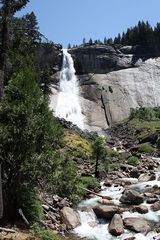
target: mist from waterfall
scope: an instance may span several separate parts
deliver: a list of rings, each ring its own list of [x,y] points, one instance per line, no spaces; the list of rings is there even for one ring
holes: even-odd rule
[[[56,117],[63,118],[71,122],[79,127],[79,128],[84,129],[84,118],[81,109],[79,95],[79,89],[78,80],[75,74],[74,64],[73,60],[71,56],[68,52],[67,49],[63,49],[63,62],[62,69],[60,73],[60,90],[58,94],[57,105],[56,104],[55,115]]]

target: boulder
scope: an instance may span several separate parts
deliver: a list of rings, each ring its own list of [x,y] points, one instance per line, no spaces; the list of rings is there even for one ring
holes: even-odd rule
[[[63,208],[60,212],[62,222],[65,224],[67,229],[70,230],[68,229],[73,229],[81,224],[80,219],[79,213],[75,210],[69,207],[63,207]]]
[[[149,204],[152,204],[158,201],[158,198],[156,197],[152,198],[149,198],[145,201]]]
[[[115,215],[113,214],[117,213],[119,208],[117,206],[111,205],[98,205],[93,208],[93,209],[96,215],[99,217],[107,219],[110,219]]]
[[[126,228],[135,232],[139,233],[142,232],[140,233],[148,232],[150,229],[151,231],[151,229],[147,221],[141,218],[131,217],[127,218],[126,217],[123,221],[125,228]]]
[[[144,198],[143,197],[140,193],[134,190],[130,189],[126,189],[123,193],[120,199],[120,202],[127,204],[139,205],[139,204],[143,203]]]
[[[138,181],[141,182],[145,182],[155,180],[156,178],[155,174],[145,173],[147,174],[143,174],[139,176]]]
[[[159,211],[160,209],[160,201],[158,201],[154,203],[151,207],[152,210],[155,211]]]
[[[117,236],[121,235],[124,231],[123,222],[121,216],[119,214],[115,214],[112,219],[108,227],[109,232],[113,235],[116,236]]]
[[[139,183],[137,182],[139,181],[135,178],[123,178],[119,180],[127,185]]]
[[[141,205],[133,207],[133,211],[138,212],[142,214],[148,213],[148,207],[144,205]]]
[[[111,200],[105,199],[99,199],[98,202],[104,205],[113,205],[115,203]]]

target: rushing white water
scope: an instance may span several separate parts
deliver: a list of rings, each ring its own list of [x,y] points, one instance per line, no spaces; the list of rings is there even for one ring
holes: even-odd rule
[[[108,230],[108,224],[110,224],[106,221],[99,221],[96,216],[91,209],[91,208],[97,204],[100,199],[100,197],[94,197],[94,198],[83,201],[80,203],[79,208],[80,208],[79,212],[81,220],[81,225],[73,230],[73,233],[83,239],[84,238],[88,240],[112,240],[116,239],[119,240],[123,240],[130,237],[135,237],[135,240],[156,240],[160,239],[160,234],[153,231],[151,231],[147,234],[145,235],[141,233],[135,233],[125,229],[124,233],[120,236],[115,237],[110,234]],[[143,218],[147,220],[155,222],[159,222],[160,220],[160,211],[154,212],[151,209],[151,204],[144,203],[142,204],[147,206],[149,211],[145,214],[141,214],[137,212],[130,212],[126,210],[123,214],[122,212],[122,218],[133,217]],[[102,185],[102,190],[101,195],[111,196],[112,197],[112,201],[117,205],[119,204],[119,200],[121,196],[124,189],[124,188],[120,186],[116,186],[112,185],[111,187],[106,187]],[[159,172],[155,172],[156,176],[155,180],[142,183],[139,183],[133,184],[129,187],[134,188],[145,189],[147,185],[148,186],[152,187],[152,186],[156,185],[160,186],[160,182],[159,178],[160,174]],[[154,158],[155,162],[156,161],[160,159]]]
[[[84,129],[84,118],[81,109],[79,95],[79,89],[77,77],[76,78],[73,60],[71,56],[67,51],[67,49],[63,49],[63,64],[62,69],[60,75],[60,90],[58,96],[56,108],[55,112],[55,116],[66,119],[67,121],[71,121],[71,122],[79,127],[79,128]]]

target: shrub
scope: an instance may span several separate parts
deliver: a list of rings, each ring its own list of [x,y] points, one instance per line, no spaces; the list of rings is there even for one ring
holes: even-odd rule
[[[108,156],[113,157],[119,157],[119,153],[118,152],[114,150],[110,150],[109,152],[108,150]]]
[[[84,188],[91,189],[92,189],[99,185],[99,184],[96,178],[92,177],[83,176],[85,177],[81,177],[81,182]]]
[[[38,194],[36,191],[37,190],[27,188],[26,186],[22,186],[20,191],[20,188],[19,190],[21,206],[22,210],[23,210],[26,217],[29,221],[30,222],[36,222],[43,218],[43,212],[42,205],[39,199]],[[25,195],[24,193],[25,191]]]
[[[129,157],[127,161],[128,161],[128,164],[135,166],[137,166],[139,162],[139,159],[137,157],[133,156],[132,156],[130,157]]]
[[[53,232],[49,230],[45,230],[38,225],[36,224],[35,223],[32,227],[32,231],[31,232],[33,236],[39,237],[43,240],[60,240],[60,238],[53,233]]]
[[[112,172],[114,170],[118,170],[119,169],[119,165],[116,163],[112,163],[110,164],[109,165],[109,172]]]
[[[150,143],[146,143],[146,144],[141,145],[138,150],[140,153],[151,153],[155,152],[155,148],[152,147]]]
[[[131,108],[130,117],[129,116],[130,120],[135,118],[141,120],[149,121],[156,120],[160,119],[160,107],[156,107],[152,108],[151,107],[145,108],[147,107],[140,107],[142,108],[132,109]]]

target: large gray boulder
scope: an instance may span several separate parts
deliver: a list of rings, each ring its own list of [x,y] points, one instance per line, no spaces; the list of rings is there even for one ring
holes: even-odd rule
[[[112,219],[108,227],[109,232],[113,235],[116,236],[117,236],[121,235],[124,231],[123,222],[121,216],[119,214],[115,214]]]
[[[99,217],[107,219],[110,219],[115,215],[113,214],[117,213],[119,208],[117,206],[111,205],[98,205],[93,208],[93,209],[96,215]]]
[[[66,226],[66,227],[68,230],[73,229],[81,224],[80,219],[79,213],[75,210],[69,207],[63,207],[63,208],[60,212],[61,219],[62,221]]]
[[[147,221],[141,218],[131,217],[127,218],[126,217],[123,221],[125,228],[126,228],[135,232],[139,233],[142,232],[140,233],[148,232],[150,229],[151,231],[151,229]]]
[[[134,190],[130,189],[126,189],[123,193],[120,199],[120,202],[127,204],[138,205],[142,203],[143,203],[144,199],[142,195],[138,192]]]

